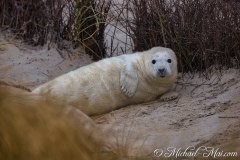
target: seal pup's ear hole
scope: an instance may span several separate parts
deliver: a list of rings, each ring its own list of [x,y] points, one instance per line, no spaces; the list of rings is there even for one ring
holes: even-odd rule
[[[155,64],[156,62],[156,60],[152,60],[152,64]]]
[[[138,79],[137,74],[135,68],[131,65],[133,64],[126,64],[121,71],[120,76],[120,88],[123,93],[128,97],[132,97],[135,93],[137,88],[138,83]]]
[[[167,62],[170,63],[173,61],[170,59],[168,59]]]

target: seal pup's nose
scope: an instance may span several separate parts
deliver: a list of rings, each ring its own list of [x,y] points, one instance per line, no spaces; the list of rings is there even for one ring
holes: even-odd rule
[[[164,77],[166,76],[166,69],[164,68],[159,68],[158,71],[158,75],[163,78]]]
[[[165,69],[164,68],[160,68],[159,70],[158,68],[158,72],[161,74],[165,74]]]

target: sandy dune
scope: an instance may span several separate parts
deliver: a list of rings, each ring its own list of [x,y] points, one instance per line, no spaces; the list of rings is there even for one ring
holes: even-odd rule
[[[100,127],[111,130],[117,143],[125,148],[124,152],[130,155],[152,155],[154,150],[158,148],[165,149],[168,147],[186,148],[190,146],[205,146],[217,148],[226,151],[238,151],[238,156],[240,152],[240,70],[232,69],[227,69],[222,74],[216,73],[210,78],[206,79],[202,78],[197,75],[179,75],[178,82],[175,89],[180,92],[181,96],[179,99],[168,102],[162,102],[156,101],[145,104],[130,106],[93,118]],[[69,57],[69,52],[63,51],[59,51],[52,47],[48,51],[47,46],[34,48],[21,44],[20,42],[10,43],[0,37],[0,80],[13,84],[21,85],[31,89],[57,76],[91,62],[90,58],[84,54],[81,50],[74,50]]]

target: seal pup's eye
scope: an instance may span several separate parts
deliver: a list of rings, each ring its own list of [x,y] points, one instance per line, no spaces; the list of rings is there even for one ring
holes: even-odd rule
[[[173,61],[170,59],[168,59],[167,62],[170,63]]]
[[[152,60],[152,64],[155,64],[156,62],[156,60]]]

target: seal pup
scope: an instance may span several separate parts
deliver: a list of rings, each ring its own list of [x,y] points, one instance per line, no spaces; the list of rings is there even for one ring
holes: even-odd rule
[[[177,59],[175,54],[171,49],[162,47],[154,47],[146,51],[133,53],[105,59],[99,61],[85,66],[60,76],[38,87],[31,92],[37,95],[45,96],[62,104],[70,105],[76,107],[89,116],[103,114],[128,105],[151,101],[160,96],[162,100],[170,100],[178,97],[178,93],[174,92],[169,92],[175,81],[177,76]]]

